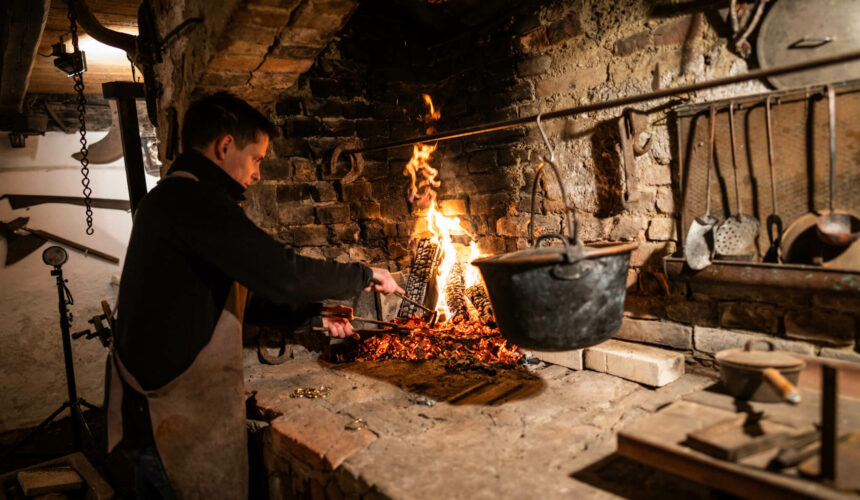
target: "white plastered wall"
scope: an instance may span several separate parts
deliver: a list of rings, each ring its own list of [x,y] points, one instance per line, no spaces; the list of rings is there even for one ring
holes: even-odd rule
[[[8,245],[4,238],[0,238],[0,432],[37,424],[67,399],[63,354],[59,322],[56,280],[50,274],[51,268],[42,262],[42,251],[55,243],[49,242],[22,260],[10,266],[4,266]],[[120,258],[120,265],[113,264],[68,248],[69,260],[62,268],[74,299],[72,333],[92,327],[86,321],[101,312],[100,301],[105,299],[114,306],[118,282],[132,224],[131,213],[119,210],[93,209],[93,236],[86,235],[84,207],[65,204],[45,204],[25,209],[12,210],[7,200],[0,200],[0,220],[8,222],[17,217],[30,217],[28,227],[44,230]],[[4,133],[0,135],[0,194],[29,194],[71,196],[82,196],[80,164],[70,156],[80,148],[78,135],[50,132],[43,136],[29,137],[24,149],[12,149]],[[79,396],[98,406],[102,404],[106,349],[96,340],[81,339],[72,341]],[[128,200],[128,194],[123,159],[110,164],[90,166],[92,197]],[[91,144],[104,136],[106,132],[91,132],[86,136]],[[148,187],[154,186],[156,179],[146,175]]]

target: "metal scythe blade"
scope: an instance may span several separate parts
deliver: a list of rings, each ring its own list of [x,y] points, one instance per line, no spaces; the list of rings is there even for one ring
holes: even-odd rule
[[[14,220],[9,223],[0,222],[0,233],[6,238],[8,243],[5,264],[7,266],[11,265],[21,260],[42,246],[47,240],[36,235],[30,234],[21,235],[14,232],[19,228],[25,226],[29,219],[28,217],[22,217]]]
[[[116,101],[112,99],[109,102],[111,108],[112,122],[107,134],[100,140],[89,145],[87,158],[91,164],[105,164],[113,162],[123,157],[122,140],[119,123]],[[81,152],[77,152],[70,155],[75,159],[80,161],[82,157]]]

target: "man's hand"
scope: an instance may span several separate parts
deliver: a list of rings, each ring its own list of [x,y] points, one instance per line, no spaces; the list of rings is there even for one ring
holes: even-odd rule
[[[390,273],[386,269],[378,268],[371,268],[373,272],[373,283],[364,290],[378,292],[388,295],[392,293],[398,292],[405,295],[405,291],[395,282]]]
[[[328,329],[327,335],[331,337],[342,338],[350,337],[354,334],[351,323],[345,318],[339,317],[322,317],[323,327]]]

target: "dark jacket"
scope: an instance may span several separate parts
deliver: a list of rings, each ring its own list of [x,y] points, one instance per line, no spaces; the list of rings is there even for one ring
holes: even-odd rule
[[[327,299],[341,299],[354,296],[371,283],[372,271],[363,264],[344,264],[299,256],[253,224],[238,204],[243,198],[243,187],[203,155],[195,151],[181,155],[169,171],[188,171],[200,180],[178,177],[166,179],[144,197],[136,213],[121,279],[115,337],[116,350],[123,363],[144,389],[149,390],[163,386],[188,368],[202,348],[208,343],[233,282],[237,281],[253,293],[275,304],[305,303]]]

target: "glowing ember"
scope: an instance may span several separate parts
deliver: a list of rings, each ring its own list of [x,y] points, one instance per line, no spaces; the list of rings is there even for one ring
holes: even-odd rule
[[[380,359],[398,359],[411,360],[471,358],[482,362],[515,365],[522,356],[515,345],[509,344],[500,334],[497,328],[488,325],[480,321],[458,318],[445,324],[432,328],[420,319],[397,320],[406,329],[402,332],[382,334],[363,339],[357,349],[355,361],[364,361]]]

